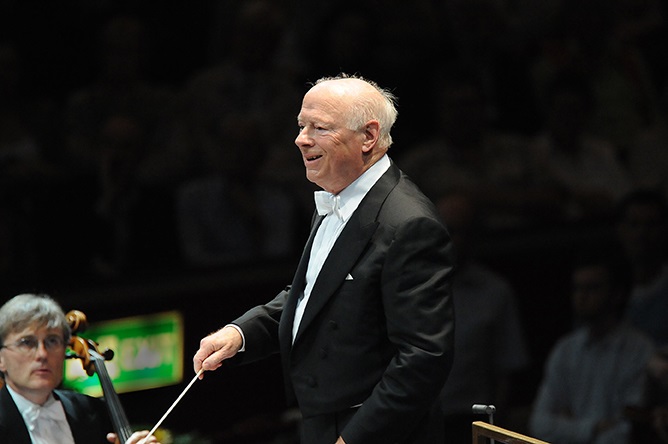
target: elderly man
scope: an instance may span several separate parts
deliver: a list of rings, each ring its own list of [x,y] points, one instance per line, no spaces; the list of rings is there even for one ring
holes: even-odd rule
[[[301,444],[442,443],[442,421],[436,399],[452,364],[454,318],[450,291],[453,262],[450,238],[432,204],[386,155],[392,141],[390,130],[397,116],[394,96],[374,83],[359,77],[342,76],[321,79],[306,93],[298,118],[299,132],[296,140],[309,180],[325,190],[315,193],[317,211],[310,235],[291,285],[266,304],[259,306],[204,339],[194,357],[194,371],[216,369],[224,362],[250,362],[280,351],[288,399],[298,404],[302,413]]]
[[[55,389],[62,381],[66,345],[70,336],[70,329],[61,307],[50,297],[43,295],[22,294],[14,297],[0,308],[0,368],[5,384],[0,390],[0,443],[17,444],[77,444],[118,443],[116,435],[109,432],[112,427],[103,401],[70,391]],[[125,444],[139,444],[149,432],[135,432]],[[146,443],[158,443],[154,437],[150,437]]]

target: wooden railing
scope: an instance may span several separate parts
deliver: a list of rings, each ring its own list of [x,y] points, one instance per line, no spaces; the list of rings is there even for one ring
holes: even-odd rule
[[[486,444],[488,439],[492,439],[496,442],[507,444],[549,444],[547,442],[527,436],[481,421],[477,421],[472,423],[473,444]]]

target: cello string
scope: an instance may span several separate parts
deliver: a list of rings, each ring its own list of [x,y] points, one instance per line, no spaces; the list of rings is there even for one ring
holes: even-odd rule
[[[199,371],[181,393],[165,413],[162,417],[151,430],[145,438],[140,443],[145,444],[149,437],[153,435],[153,434],[185,394],[195,382],[204,371],[203,367]]]
[[[95,350],[89,349],[88,351],[103,389],[103,392],[106,399],[106,403],[113,423],[121,442],[125,442],[132,434],[130,426],[117,394],[114,388],[105,363],[105,358]]]

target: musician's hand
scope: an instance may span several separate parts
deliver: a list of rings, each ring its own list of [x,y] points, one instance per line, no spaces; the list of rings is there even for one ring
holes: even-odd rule
[[[215,370],[221,366],[223,360],[233,357],[241,348],[243,344],[243,338],[237,329],[229,326],[226,326],[216,332],[211,334],[200,341],[200,347],[194,356],[193,361],[195,373],[198,373],[202,368],[206,371]]]
[[[128,439],[125,444],[160,444],[156,437],[152,435],[148,440],[144,441],[144,438],[148,435],[149,431],[147,430],[134,432]],[[121,444],[117,437],[116,433],[108,433],[107,435],[107,439],[110,443]]]

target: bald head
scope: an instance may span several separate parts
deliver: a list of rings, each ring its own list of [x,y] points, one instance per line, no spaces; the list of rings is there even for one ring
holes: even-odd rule
[[[316,81],[313,88],[328,88],[333,93],[342,96],[355,96],[363,94],[378,94],[380,89],[369,81],[354,77],[325,77]]]
[[[372,81],[359,77],[343,75],[335,77],[325,77],[318,80],[309,92],[317,92],[326,89],[333,99],[340,101],[341,108],[345,114],[343,118],[347,123],[349,129],[360,130],[371,120],[379,121],[380,131],[378,144],[380,148],[388,149],[392,143],[390,131],[396,120],[398,113],[396,107],[396,97],[390,92],[382,88]]]

